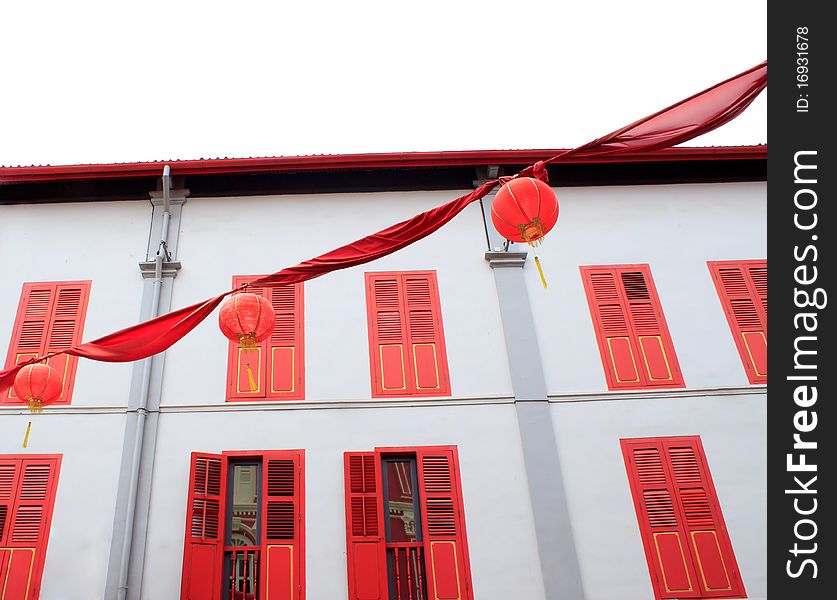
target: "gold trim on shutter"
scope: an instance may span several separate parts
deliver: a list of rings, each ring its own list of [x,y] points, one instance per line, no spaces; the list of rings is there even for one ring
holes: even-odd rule
[[[9,553],[8,565],[10,568],[14,553],[20,551],[25,551],[31,553],[29,565],[29,569],[25,591],[25,597],[28,597],[30,589],[32,577],[32,573],[34,566],[35,555],[36,549],[32,548],[0,548],[0,551],[8,551]],[[0,596],[0,600],[20,600],[17,598],[6,598],[6,593],[9,579],[7,570],[7,577],[3,587],[2,594]]]
[[[666,532],[654,532],[652,535],[654,542],[661,574],[666,592],[672,593],[683,592],[692,592],[694,589],[689,572],[681,537],[678,531],[668,531]],[[666,571],[663,564],[657,537],[663,535],[673,535],[676,537],[681,554],[681,558],[683,562],[683,566],[689,584],[689,588],[685,590],[681,589],[671,589],[666,579]]]

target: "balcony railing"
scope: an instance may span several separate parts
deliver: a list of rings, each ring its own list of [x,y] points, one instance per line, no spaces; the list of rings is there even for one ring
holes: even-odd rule
[[[427,600],[425,577],[423,546],[421,542],[386,543],[389,573],[391,600]]]
[[[255,547],[227,547],[225,551],[225,562],[227,566],[229,577],[226,588],[225,600],[257,600],[258,598],[260,555],[259,548]]]

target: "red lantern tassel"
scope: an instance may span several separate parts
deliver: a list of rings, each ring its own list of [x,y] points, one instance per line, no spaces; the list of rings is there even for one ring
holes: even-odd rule
[[[535,254],[534,259],[540,278],[544,289],[548,288],[547,287],[547,282],[545,278],[544,273],[537,255]]]
[[[28,444],[29,437],[31,429],[31,421],[29,421],[26,428],[25,435],[24,437],[22,446],[24,449],[27,448]]]
[[[250,391],[251,393],[255,393],[258,389],[257,383],[255,379],[249,363],[248,362],[246,368]]]
[[[260,359],[260,355],[257,351],[257,343],[251,334],[240,337],[239,345],[244,354],[247,375],[250,392],[255,393],[258,389],[258,385],[256,381],[250,365],[250,356],[255,353]]]

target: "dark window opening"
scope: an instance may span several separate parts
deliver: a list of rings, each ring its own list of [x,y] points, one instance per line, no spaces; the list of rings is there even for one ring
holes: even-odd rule
[[[260,537],[261,519],[261,462],[230,462],[228,471],[227,506],[225,518],[224,563],[224,598],[232,600],[257,600],[259,596],[258,591],[259,566],[261,541]]]
[[[423,554],[421,512],[418,489],[417,465],[415,457],[395,457],[382,459],[382,470],[385,511],[385,528],[389,595],[392,600],[427,600],[426,572]]]

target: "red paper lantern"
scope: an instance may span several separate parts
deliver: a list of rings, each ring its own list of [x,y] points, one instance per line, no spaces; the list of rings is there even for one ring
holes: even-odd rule
[[[496,195],[492,205],[492,220],[495,228],[503,237],[511,241],[520,243],[525,242],[532,246],[536,246],[541,243],[543,238],[556,224],[558,217],[558,204],[556,195],[549,185],[535,178],[522,177],[513,179],[503,185]]]
[[[255,348],[257,343],[267,338],[273,330],[275,321],[275,314],[272,306],[269,301],[259,294],[249,293],[239,293],[227,298],[221,306],[219,316],[219,325],[224,335],[232,341],[239,343],[240,347],[247,349]]]
[[[37,363],[22,367],[17,374],[13,383],[15,394],[21,399],[27,402],[31,413],[40,413],[44,407],[52,403],[60,397],[63,389],[63,381],[57,370],[46,364]]]

